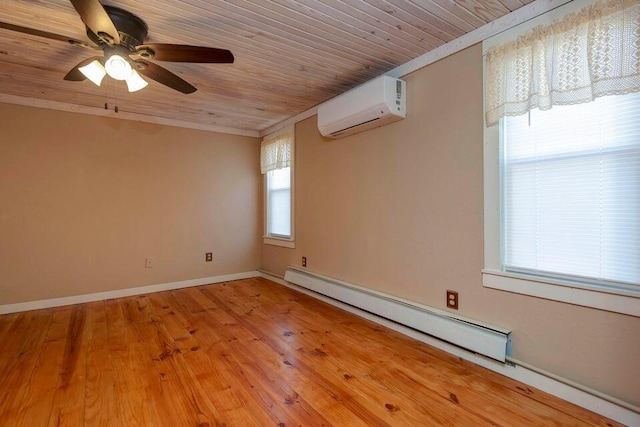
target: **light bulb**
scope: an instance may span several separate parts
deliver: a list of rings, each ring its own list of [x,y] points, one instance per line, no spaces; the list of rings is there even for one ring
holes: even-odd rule
[[[149,84],[134,70],[132,70],[131,74],[126,80],[127,87],[129,92],[134,92],[144,88]]]
[[[108,75],[114,79],[119,80],[126,80],[132,73],[132,68],[128,61],[119,55],[113,54],[107,60],[105,64],[105,68]]]
[[[106,74],[105,67],[97,60],[95,60],[90,63],[82,67],[79,67],[78,70],[86,77],[91,81],[98,86],[100,86],[102,80]]]

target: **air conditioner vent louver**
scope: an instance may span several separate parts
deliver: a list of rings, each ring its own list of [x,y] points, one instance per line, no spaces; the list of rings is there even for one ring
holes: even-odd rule
[[[380,120],[380,118],[375,118],[361,124],[355,125],[351,127],[332,133],[331,136],[334,137],[340,136],[342,133],[347,131],[351,129],[356,126],[360,126],[369,123],[374,122]]]
[[[406,85],[404,81],[387,76],[382,76],[366,83],[348,92],[330,100],[319,106],[318,111],[318,126],[322,135],[333,138],[340,138],[400,120],[406,117]]]

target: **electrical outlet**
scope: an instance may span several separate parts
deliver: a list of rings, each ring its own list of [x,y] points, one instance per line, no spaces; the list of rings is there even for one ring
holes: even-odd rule
[[[211,262],[212,260],[212,254],[211,252],[207,252],[205,255],[205,261],[207,262]]]
[[[449,290],[446,291],[447,299],[447,306],[448,308],[458,310],[459,300],[458,292]]]
[[[145,268],[152,268],[154,263],[154,259],[149,257],[148,256],[145,260]]]
[[[306,267],[307,265],[307,260],[306,256],[303,256],[302,259],[302,267]]]

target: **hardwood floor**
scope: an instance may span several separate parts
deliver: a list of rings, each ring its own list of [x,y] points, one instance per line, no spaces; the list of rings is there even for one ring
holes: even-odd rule
[[[0,316],[0,426],[324,426],[502,426],[587,425],[610,426],[619,425],[588,411],[521,384],[265,279],[258,278],[92,303]]]

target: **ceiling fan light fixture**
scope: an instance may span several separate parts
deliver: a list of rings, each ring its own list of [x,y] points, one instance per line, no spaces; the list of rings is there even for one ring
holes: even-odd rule
[[[130,77],[133,71],[132,67],[126,59],[121,56],[117,54],[112,54],[107,60],[105,64],[106,73],[111,77],[116,80],[125,80]]]
[[[163,62],[198,63],[234,63],[234,56],[230,51],[216,48],[177,44],[155,43],[145,44],[148,32],[147,24],[140,18],[127,10],[108,5],[103,5],[101,0],[70,0],[73,6],[86,28],[86,34],[92,43],[71,39],[65,36],[36,29],[0,22],[2,29],[70,43],[71,45],[84,47],[103,52],[103,56],[95,56],[87,58],[75,66],[64,76],[64,80],[79,82],[88,79],[99,87],[107,74],[115,80],[126,81],[130,91],[137,91],[148,85],[137,72],[161,84],[184,94],[194,93],[197,89],[179,76],[159,65],[144,61],[153,58]]]
[[[103,79],[107,72],[102,64],[97,60],[95,60],[90,63],[78,69],[84,76],[98,86],[100,86]]]
[[[125,82],[126,82],[129,92],[135,92],[142,89],[149,84],[133,69],[130,76],[126,78]]]

